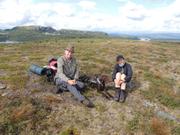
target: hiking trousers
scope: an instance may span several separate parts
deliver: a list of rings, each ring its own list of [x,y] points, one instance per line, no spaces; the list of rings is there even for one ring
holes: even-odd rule
[[[79,92],[83,90],[85,86],[84,83],[80,82],[81,81],[76,81],[76,84],[75,85],[71,85],[67,82],[59,78],[57,78],[55,82],[57,86],[61,89],[62,87],[62,90],[67,90],[71,93],[73,94],[71,95],[75,95],[74,96],[77,100],[81,102],[81,101],[85,100],[85,97]]]

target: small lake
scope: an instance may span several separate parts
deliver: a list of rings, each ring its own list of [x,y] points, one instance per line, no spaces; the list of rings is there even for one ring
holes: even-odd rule
[[[15,44],[22,43],[17,41],[12,41],[6,40],[8,41],[4,41],[0,42],[0,44]]]

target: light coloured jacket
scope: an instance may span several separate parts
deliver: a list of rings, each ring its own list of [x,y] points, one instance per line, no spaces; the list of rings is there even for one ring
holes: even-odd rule
[[[79,68],[76,60],[73,56],[71,60],[67,60],[64,56],[62,56],[58,58],[57,63],[57,72],[55,78],[55,79],[59,78],[65,81],[77,79],[79,78]]]

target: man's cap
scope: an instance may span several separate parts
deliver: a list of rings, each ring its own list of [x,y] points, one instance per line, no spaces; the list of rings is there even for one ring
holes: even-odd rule
[[[123,55],[119,55],[116,57],[116,61],[118,61],[122,59],[124,60],[124,56]]]
[[[73,53],[74,53],[74,45],[72,44],[68,44],[68,46],[64,49]]]

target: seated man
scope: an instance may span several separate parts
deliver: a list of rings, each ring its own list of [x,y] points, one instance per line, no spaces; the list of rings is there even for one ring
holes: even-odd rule
[[[133,74],[131,65],[126,62],[125,61],[124,57],[122,55],[118,55],[116,59],[117,64],[115,66],[113,71],[112,78],[115,84],[116,92],[114,99],[116,101],[124,102],[125,100],[126,90],[125,92],[126,88],[126,84],[130,81],[132,77],[132,73]]]
[[[92,102],[84,97],[80,92],[84,87],[84,84],[82,82],[78,81],[79,77],[79,70],[78,65],[74,56],[73,55],[74,51],[74,47],[71,45],[70,45],[65,49],[64,54],[64,56],[60,56],[62,57],[58,58],[57,65],[57,72],[55,78],[55,82],[58,87],[63,88],[66,90],[70,91],[75,97],[80,102],[84,104],[88,107],[92,107],[94,106]]]

